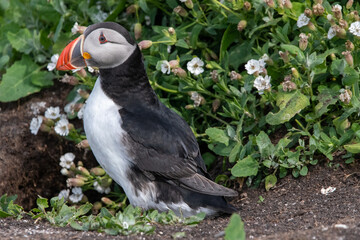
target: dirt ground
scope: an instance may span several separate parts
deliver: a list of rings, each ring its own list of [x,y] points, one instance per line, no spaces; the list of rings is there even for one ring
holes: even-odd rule
[[[339,158],[331,164],[323,162],[317,166],[311,167],[307,176],[298,179],[288,176],[278,182],[276,187],[268,192],[262,187],[258,189],[243,188],[239,198],[231,201],[240,209],[239,213],[245,224],[247,239],[360,239],[360,164],[358,160],[350,165],[346,164]],[[31,96],[14,103],[0,103],[0,196],[6,193],[10,195],[17,194],[19,199],[15,202],[28,210],[35,207],[35,202],[38,195],[49,198],[55,195],[65,187],[65,178],[60,174],[59,157],[66,152],[72,152],[89,167],[97,165],[91,154],[87,154],[60,138],[41,133],[36,136],[32,135],[29,130],[29,125],[33,115],[31,105],[36,102],[45,101],[48,106],[59,106],[64,107],[66,97],[71,88],[57,82],[54,87]],[[150,235],[122,236],[110,236],[102,233],[92,232],[79,232],[68,227],[64,228],[54,227],[45,221],[35,222],[28,216],[21,220],[15,220],[10,218],[0,219],[0,239],[7,239],[150,239],[173,239],[172,235],[177,232],[185,232],[185,239],[221,239],[224,235],[224,229],[229,221],[229,216],[225,216],[212,219],[207,219],[194,227],[179,225],[158,225],[154,234]],[[321,188],[336,187],[334,192],[325,195],[321,193]],[[259,201],[260,196],[265,200]]]

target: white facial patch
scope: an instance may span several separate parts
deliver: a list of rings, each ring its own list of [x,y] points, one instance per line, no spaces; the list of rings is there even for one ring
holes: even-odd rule
[[[117,66],[121,64],[126,61],[136,48],[136,44],[132,45],[127,41],[125,37],[118,32],[114,30],[105,28],[98,28],[88,34],[84,40],[83,51],[90,54],[91,58],[86,61],[88,65],[92,67],[105,68],[112,68]],[[107,40],[105,42],[103,37]]]

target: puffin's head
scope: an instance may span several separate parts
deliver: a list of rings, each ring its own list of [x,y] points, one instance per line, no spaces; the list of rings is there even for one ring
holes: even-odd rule
[[[104,22],[88,26],[83,34],[74,40],[65,47],[60,56],[56,66],[57,70],[70,70],[87,66],[95,67],[103,69],[116,67],[126,61],[136,48],[136,43],[132,38],[127,30],[118,24],[111,22]]]

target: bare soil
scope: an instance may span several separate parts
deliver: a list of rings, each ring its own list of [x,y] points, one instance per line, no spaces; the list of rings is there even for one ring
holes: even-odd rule
[[[239,198],[233,199],[232,203],[240,209],[239,213],[245,224],[247,239],[360,239],[360,165],[359,160],[352,164],[346,164],[339,158],[333,162],[323,162],[315,166],[311,167],[307,176],[295,179],[291,175],[279,180],[275,188],[267,192],[262,185],[259,189],[245,188],[241,191]],[[62,84],[56,84],[54,87],[13,103],[0,103],[0,196],[6,193],[9,195],[18,194],[16,203],[28,210],[34,207],[38,195],[49,198],[57,195],[59,191],[65,188],[65,178],[60,174],[59,157],[67,152],[74,152],[78,160],[82,160],[87,168],[97,165],[92,155],[75,148],[73,144],[55,136],[41,133],[35,136],[30,133],[29,126],[31,120],[34,115],[31,109],[31,104],[45,100],[47,107],[52,106],[64,107],[66,97],[71,88]],[[229,221],[229,216],[224,216],[213,219],[207,219],[194,227],[179,225],[158,225],[154,234],[150,235],[120,236],[110,236],[103,233],[91,232],[80,232],[67,227],[63,228],[55,227],[44,221],[34,222],[29,216],[19,221],[11,218],[0,219],[0,239],[7,239],[151,239],[173,239],[172,235],[177,232],[185,232],[185,239],[220,239],[224,237],[224,229]],[[328,195],[321,194],[321,189],[330,186],[337,189]],[[76,123],[80,128],[81,122]],[[259,201],[260,196],[265,200]]]

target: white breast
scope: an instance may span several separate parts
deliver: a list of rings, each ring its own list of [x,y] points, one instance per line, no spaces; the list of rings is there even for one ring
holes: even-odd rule
[[[95,84],[94,88],[87,101],[84,112],[84,127],[86,135],[93,153],[99,163],[111,178],[121,185],[127,195],[131,195],[131,187],[128,183],[126,172],[129,169],[130,159],[127,154],[127,150],[122,143],[122,139],[126,133],[121,127],[122,121],[119,112],[120,106],[116,105],[102,90],[99,77]]]

